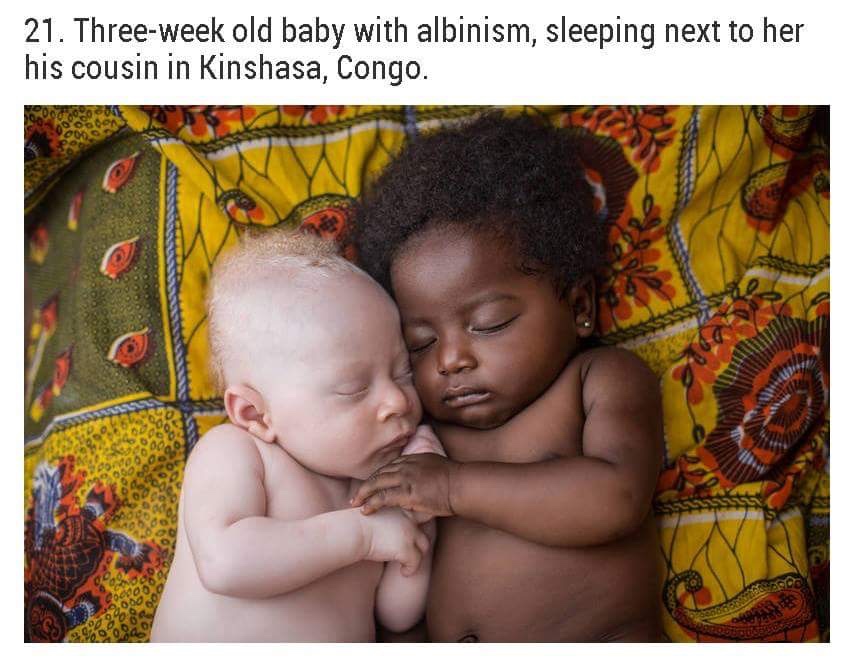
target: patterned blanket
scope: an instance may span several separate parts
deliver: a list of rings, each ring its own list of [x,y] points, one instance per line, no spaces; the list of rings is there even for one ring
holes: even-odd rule
[[[176,531],[176,510],[185,458],[198,439],[225,416],[206,369],[207,331],[203,294],[213,262],[245,226],[299,225],[338,241],[363,183],[419,132],[476,112],[477,108],[312,106],[214,107],[31,107],[25,108],[26,270],[33,301],[25,395],[25,637],[37,641],[145,641],[172,556]],[[828,640],[829,526],[829,180],[828,109],[807,107],[589,107],[507,108],[508,112],[543,113],[551,123],[577,131],[599,214],[609,223],[609,267],[600,280],[601,340],[636,351],[662,378],[666,455],[654,502],[661,540],[664,628],[671,641]]]

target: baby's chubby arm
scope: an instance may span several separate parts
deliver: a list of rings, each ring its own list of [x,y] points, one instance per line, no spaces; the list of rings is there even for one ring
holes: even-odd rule
[[[432,515],[424,513],[404,512],[419,524],[421,529],[430,542],[430,548],[424,555],[418,570],[410,576],[404,576],[396,562],[389,562],[386,566],[378,588],[376,602],[376,614],[378,622],[392,632],[403,632],[409,629],[421,618],[425,608],[433,558],[433,546],[436,535],[436,523]],[[420,425],[416,432],[402,452],[402,456],[414,454],[429,453],[446,456],[440,441],[429,425]]]
[[[548,546],[573,547],[603,544],[630,535],[641,525],[650,508],[661,459],[661,400],[655,377],[635,355],[619,349],[596,349],[584,371],[582,397],[586,417],[582,437],[583,455],[528,463],[481,462],[461,463],[426,455],[399,458],[362,486],[354,499],[354,505],[363,504],[363,511],[372,512],[383,506],[399,506],[440,516],[458,515]],[[523,433],[540,437],[543,428],[537,423],[536,428],[522,429]]]
[[[408,573],[417,570],[428,542],[413,522],[394,512],[374,520],[365,520],[352,509],[338,510],[299,520],[283,520],[267,517],[263,462],[253,440],[244,432],[228,424],[213,429],[199,442],[188,461],[183,486],[183,521],[199,576],[204,587],[213,593],[246,598],[264,598],[286,593],[304,586],[341,568],[363,560],[400,562]]]

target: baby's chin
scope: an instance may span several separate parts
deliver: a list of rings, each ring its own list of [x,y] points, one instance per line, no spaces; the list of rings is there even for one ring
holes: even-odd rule
[[[434,417],[436,421],[478,430],[491,430],[504,425],[520,411],[511,412],[506,410],[480,410],[477,406],[457,410],[453,410],[445,408],[438,410],[439,416]]]

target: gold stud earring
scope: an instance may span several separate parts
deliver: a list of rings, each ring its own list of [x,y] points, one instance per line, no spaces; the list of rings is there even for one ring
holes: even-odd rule
[[[586,320],[582,322],[579,325],[584,328],[590,328],[591,326],[592,325],[590,320]]]

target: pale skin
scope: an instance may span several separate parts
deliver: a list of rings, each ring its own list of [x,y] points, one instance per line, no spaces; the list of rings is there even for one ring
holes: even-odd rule
[[[438,516],[439,531],[427,613],[428,635],[432,641],[649,641],[659,639],[658,544],[649,508],[661,458],[661,402],[655,376],[632,354],[615,348],[580,349],[595,323],[593,281],[586,277],[561,293],[547,277],[521,271],[517,249],[480,233],[433,231],[416,239],[393,263],[392,281],[421,399],[449,456],[402,456],[374,473],[360,488],[352,502],[368,515],[393,506]]]
[[[382,289],[364,275],[350,273],[319,283],[305,305],[292,298],[289,315],[279,303],[280,292],[291,283],[272,276],[260,296],[248,295],[246,303],[259,305],[248,314],[237,314],[253,341],[231,359],[225,405],[230,421],[211,430],[198,442],[187,463],[180,502],[176,552],[152,628],[151,641],[375,641],[375,620],[392,631],[406,630],[422,617],[426,601],[436,524],[429,515],[418,522],[401,510],[392,509],[367,517],[347,505],[360,480],[402,453],[442,451],[430,427],[417,427],[421,412],[399,326],[397,309]],[[298,337],[313,337],[313,347]]]

